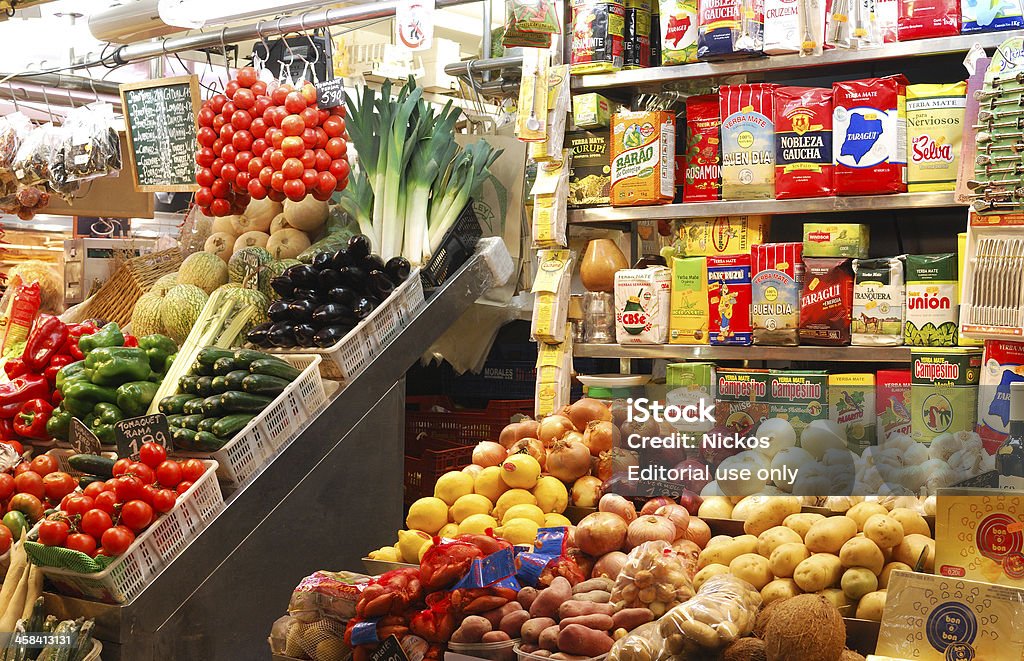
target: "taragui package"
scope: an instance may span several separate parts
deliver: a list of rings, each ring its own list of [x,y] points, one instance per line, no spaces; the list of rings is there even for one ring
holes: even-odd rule
[[[764,0],[699,0],[698,57],[703,60],[716,59],[738,55],[743,56],[760,55],[763,50],[763,24]]]
[[[697,7],[697,0],[660,0],[661,57],[661,64],[667,66],[697,62],[697,36],[698,32]]]
[[[667,203],[673,200],[674,190],[675,116],[672,112],[624,112],[613,115],[611,130],[611,206],[632,206]]]
[[[804,258],[804,283],[800,299],[800,327],[799,336],[801,344],[827,345],[832,346],[849,344],[852,311],[853,279],[851,260],[844,258]]]
[[[625,7],[623,68],[627,69],[646,68],[651,66],[650,58],[651,52],[650,36],[651,30],[651,0],[624,0]]]
[[[771,243],[753,246],[751,251],[752,265],[752,295],[751,318],[754,344],[794,346],[798,344],[800,297],[803,276],[802,243]]]
[[[959,35],[960,31],[960,0],[900,0],[898,24],[898,40],[901,41]]]
[[[718,95],[689,96],[686,101],[686,143],[683,200],[689,202],[719,200],[721,196],[720,119]]]
[[[722,199],[727,200],[756,199],[771,199],[775,197],[775,154],[774,95],[777,85],[762,83],[725,86],[720,87],[719,96],[721,123],[722,181]]]
[[[621,2],[613,1],[583,0],[571,0],[572,13],[571,74],[582,74],[608,72],[621,69],[623,65],[625,7]]]
[[[764,0],[765,11],[764,20],[764,52],[769,55],[795,53],[801,52],[802,42],[800,27],[800,0]]]
[[[907,192],[906,136],[905,115],[907,79],[901,75],[833,83],[833,151],[835,162],[834,182],[836,195],[862,195]]]
[[[832,90],[821,88],[778,87],[775,96],[776,164],[775,189],[776,199],[785,199],[832,196],[833,192],[832,117]]]
[[[750,318],[751,296],[751,259],[750,254],[707,257],[708,287],[710,322],[709,327],[710,345],[750,345],[752,341],[752,330]]]
[[[878,431],[878,437],[884,441],[894,434],[911,435],[911,416],[910,412],[911,402],[910,394],[911,382],[911,370],[879,370],[876,374],[875,396]]]
[[[952,252],[932,255],[908,255],[906,259],[906,282],[907,302],[904,331],[904,344],[914,346],[956,346],[958,330],[958,288],[956,255]]]
[[[1024,25],[1024,8],[1020,0],[961,0],[962,24],[961,28],[963,33],[1000,31],[1021,29]]]
[[[1008,433],[1010,412],[1010,384],[1024,381],[1024,343],[1000,340],[986,340],[984,348],[983,367],[980,378],[977,423],[977,431],[991,453],[1004,441]]]
[[[908,85],[907,90],[906,117],[908,137],[908,186],[910,191],[927,191],[954,190],[959,166],[959,159],[966,104],[966,81],[957,83]]]
[[[902,344],[905,301],[904,269],[902,260],[897,257],[853,260],[854,278],[852,336],[852,344],[875,346],[884,345],[897,346]]]

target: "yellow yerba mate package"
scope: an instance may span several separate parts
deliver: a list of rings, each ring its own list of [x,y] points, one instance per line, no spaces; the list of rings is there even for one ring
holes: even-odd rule
[[[557,344],[565,341],[568,313],[573,256],[569,250],[539,250],[537,254],[538,271],[532,288],[535,298],[532,320],[531,335],[535,341],[553,344]]]
[[[908,154],[908,190],[912,192],[919,191],[951,191],[955,189],[966,106],[966,81],[954,83],[907,85],[906,112]]]
[[[613,115],[611,127],[611,206],[638,206],[670,203],[673,199],[675,187],[674,163],[675,147],[675,115],[670,112],[624,112]]]

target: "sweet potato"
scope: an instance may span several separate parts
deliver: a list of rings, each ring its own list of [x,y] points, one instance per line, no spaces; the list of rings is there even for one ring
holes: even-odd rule
[[[520,632],[523,643],[533,644],[537,644],[540,635],[542,631],[557,624],[553,618],[536,618],[530,619],[523,623]]]
[[[502,619],[506,615],[512,612],[523,610],[517,601],[512,601],[498,608],[479,614],[484,617],[490,622],[492,630],[498,630]]]
[[[641,625],[654,620],[654,614],[649,608],[627,608],[619,611],[612,616],[613,624],[613,629],[624,629],[627,631],[631,631]]]
[[[591,629],[602,631],[608,631],[612,629],[613,623],[613,617],[603,614],[593,614],[562,619],[559,624],[560,630],[572,624],[579,624]]]
[[[574,600],[598,603],[608,603],[610,600],[610,592],[605,590],[590,590],[592,591],[578,593],[571,596]]]
[[[535,654],[539,654],[539,652],[544,652],[543,656],[548,656],[551,654],[546,650],[540,650],[536,644],[532,644],[520,643],[519,649],[524,652],[529,653]]]
[[[556,624],[547,628],[542,631],[539,637],[538,643],[541,648],[553,651],[558,651],[559,647],[558,644],[559,628]]]
[[[451,641],[461,643],[476,643],[481,642],[483,635],[491,631],[491,624],[487,619],[481,616],[472,615],[465,618],[460,627],[452,634]]]
[[[614,586],[615,581],[605,576],[594,578],[579,583],[573,587],[573,594],[579,594],[589,592],[593,590],[601,590],[610,592]]]
[[[559,611],[559,605],[572,598],[572,587],[568,580],[563,577],[559,576],[554,579],[549,587],[541,591],[531,605],[529,610],[531,617],[554,617]]]
[[[530,619],[528,611],[520,609],[508,613],[502,618],[499,624],[498,629],[506,633],[513,638],[520,637],[523,624]]]
[[[571,624],[560,631],[557,641],[558,649],[563,652],[589,657],[599,656],[608,652],[611,648],[614,642],[610,636],[603,632],[593,630],[579,624]]]
[[[510,636],[506,633],[502,631],[490,631],[482,635],[482,643],[488,643],[503,642],[511,640]]]
[[[593,614],[600,614],[613,615],[616,609],[614,605],[609,603],[600,603],[584,601],[579,601],[575,600],[566,601],[559,606],[558,611],[559,618],[563,619]]]
[[[524,587],[518,592],[517,599],[523,609],[529,610],[533,602],[538,597],[539,591],[533,587]]]

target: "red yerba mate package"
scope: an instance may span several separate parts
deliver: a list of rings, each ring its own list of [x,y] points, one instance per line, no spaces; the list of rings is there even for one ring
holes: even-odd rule
[[[832,90],[823,88],[779,87],[776,91],[776,199],[825,197],[833,195],[832,128]]]

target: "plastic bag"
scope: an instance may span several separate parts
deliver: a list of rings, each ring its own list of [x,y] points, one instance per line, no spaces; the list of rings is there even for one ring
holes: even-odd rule
[[[423,589],[420,579],[420,567],[413,567],[390,571],[378,577],[364,588],[356,605],[356,616],[363,618],[373,618],[388,614],[400,614],[407,610],[411,604],[423,600]]]
[[[656,617],[660,617],[674,607],[690,599],[695,594],[687,564],[668,542],[661,540],[642,543],[631,551],[623,568],[616,580],[610,600],[619,609],[641,607],[650,608]]]
[[[107,175],[120,170],[122,163],[118,136],[111,126],[114,119],[112,106],[106,102],[77,108],[69,114],[64,124],[69,130],[69,142],[64,154],[68,179],[72,181],[84,181]]]
[[[48,141],[51,146],[48,153],[47,168],[48,175],[46,184],[49,189],[69,203],[73,200],[74,193],[78,191],[80,186],[79,182],[71,180],[68,168],[69,159],[67,155],[71,150],[71,140],[72,130],[66,124],[58,127],[52,127]]]
[[[369,576],[352,572],[330,572],[320,570],[303,579],[293,591],[288,607],[289,614],[299,618],[306,623],[325,617],[330,617],[343,622],[355,616],[356,603],[362,590],[373,579]]]
[[[25,138],[32,130],[32,124],[28,117],[20,112],[16,112],[0,118],[0,170],[9,170],[20,147]]]
[[[484,554],[478,546],[468,542],[447,540],[439,543],[436,539],[434,544],[424,554],[421,560],[421,573],[420,577],[425,590],[429,592],[449,588],[463,577],[469,570],[474,559],[483,558]]]
[[[724,574],[709,579],[693,599],[672,609],[658,622],[659,631],[668,652],[674,655],[691,654],[701,651],[722,649],[741,637],[748,635],[753,628],[762,600],[760,593],[750,584],[729,574]]]
[[[48,182],[50,175],[49,166],[52,152],[55,146],[54,140],[59,140],[59,134],[55,132],[53,124],[46,123],[31,131],[21,143],[13,160],[11,167],[18,182],[26,186]]]

